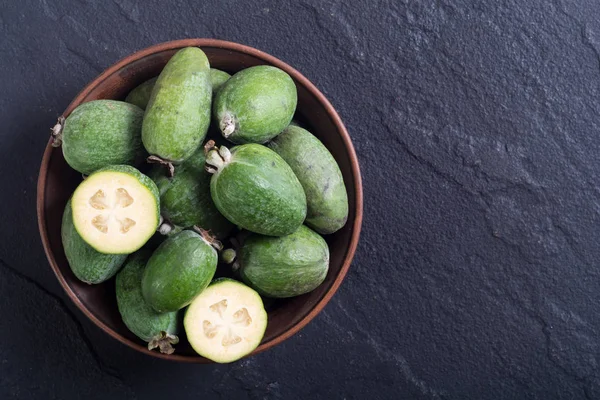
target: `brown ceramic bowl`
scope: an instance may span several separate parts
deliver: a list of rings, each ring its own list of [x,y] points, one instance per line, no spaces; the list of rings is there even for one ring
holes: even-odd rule
[[[287,72],[295,80],[298,91],[296,118],[321,140],[331,152],[340,166],[348,193],[350,209],[348,221],[344,228],[332,235],[326,237],[330,248],[331,256],[330,268],[325,282],[312,292],[295,298],[278,301],[269,308],[268,328],[260,345],[253,354],[269,349],[295,334],[316,316],[328,302],[339,287],[349,268],[357,245],[362,219],[362,188],[358,162],[351,140],[339,116],[324,95],[306,78],[292,67],[274,57],[253,48],[231,42],[209,39],[185,39],[156,45],[135,53],[116,63],[87,85],[62,114],[67,117],[77,106],[85,102],[98,99],[122,99],[136,86],[148,79],[157,76],[168,60],[178,49],[189,46],[198,46],[207,54],[212,67],[233,73],[247,67],[263,64],[273,65]],[[156,357],[178,361],[206,363],[210,361],[196,354],[184,338],[173,355],[166,355],[147,350],[146,344],[137,338],[126,328],[119,315],[114,292],[114,279],[99,285],[88,285],[79,281],[70,270],[62,248],[60,231],[62,214],[67,201],[80,181],[82,176],[67,165],[60,149],[52,148],[50,141],[45,150],[39,174],[37,193],[37,211],[39,228],[44,248],[51,266],[65,291],[82,312],[104,331],[119,341],[136,350]]]

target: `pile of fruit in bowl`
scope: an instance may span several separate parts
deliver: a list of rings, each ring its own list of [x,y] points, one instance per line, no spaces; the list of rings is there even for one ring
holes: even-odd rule
[[[263,301],[302,295],[316,289],[326,277],[329,266],[329,248],[322,235],[330,235],[343,227],[348,217],[348,199],[341,172],[333,156],[317,138],[293,120],[297,102],[296,84],[287,73],[273,66],[253,66],[231,75],[212,68],[201,49],[189,46],[176,52],[157,77],[141,84],[123,100],[96,100],[81,104],[53,128],[54,146],[61,146],[66,163],[84,177],[68,201],[62,218],[62,243],[70,268],[78,279],[89,284],[99,284],[115,277],[115,293],[119,312],[127,328],[154,350],[169,354],[175,351],[180,337],[184,333],[195,352],[215,362],[232,362],[250,353],[261,343],[268,321]],[[225,278],[216,278],[219,260],[229,266]]]

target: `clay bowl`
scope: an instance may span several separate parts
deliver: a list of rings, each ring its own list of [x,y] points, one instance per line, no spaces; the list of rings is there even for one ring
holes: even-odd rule
[[[208,39],[186,39],[159,44],[135,53],[116,63],[87,85],[62,114],[67,117],[73,109],[85,102],[98,99],[124,99],[128,92],[147,79],[157,76],[169,59],[178,49],[189,46],[198,46],[207,54],[212,67],[233,73],[247,67],[264,64],[274,65],[285,71],[295,80],[298,91],[298,102],[296,118],[321,140],[331,152],[340,166],[348,193],[350,209],[348,222],[342,230],[326,237],[330,248],[331,260],[329,272],[324,283],[311,293],[290,299],[277,301],[269,305],[268,327],[262,342],[253,354],[266,350],[284,341],[296,333],[313,319],[329,301],[342,282],[350,266],[358,242],[362,219],[362,188],[358,162],[351,140],[339,116],[324,95],[306,78],[290,66],[274,57],[253,48],[230,42]],[[44,248],[51,267],[67,294],[82,312],[104,331],[119,341],[136,350],[155,357],[177,361],[207,363],[211,361],[195,354],[183,336],[173,355],[164,355],[154,351],[148,351],[145,343],[137,338],[126,328],[119,315],[114,294],[114,278],[100,285],[88,285],[75,278],[67,263],[61,242],[60,230],[62,214],[67,201],[82,177],[67,165],[60,149],[52,148],[50,141],[45,150],[38,179],[37,210],[39,228]]]

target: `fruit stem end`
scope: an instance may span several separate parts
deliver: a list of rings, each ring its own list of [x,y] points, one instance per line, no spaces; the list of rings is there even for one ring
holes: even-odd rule
[[[224,146],[218,147],[214,146],[214,141],[210,140],[205,146],[205,152],[206,156],[205,165],[205,170],[210,173],[213,174],[220,170],[225,165],[231,161],[231,154],[228,148]]]
[[[174,225],[168,221],[167,220],[163,220],[157,230],[161,235],[167,235],[173,231],[174,227]]]
[[[162,330],[159,334],[152,338],[148,344],[148,350],[152,350],[159,347],[159,351],[164,354],[172,354],[176,350],[172,347],[178,343],[179,343],[179,339],[176,335],[172,335]]]
[[[175,170],[174,165],[170,162],[159,157],[155,155],[152,155],[147,158],[147,162],[153,164],[159,164],[163,166],[167,169],[168,176],[171,178],[174,176]]]
[[[236,127],[235,119],[233,115],[231,113],[227,112],[226,112],[220,122],[220,128],[222,133],[225,138],[229,138],[235,131]]]
[[[62,115],[58,119],[56,124],[51,128],[52,144],[53,147],[60,147],[62,144],[62,134],[64,126],[65,119]]]
[[[222,251],[223,247],[222,243],[215,238],[210,232],[201,228],[200,227],[195,225],[193,228],[194,231],[201,235],[202,239],[218,251]]]

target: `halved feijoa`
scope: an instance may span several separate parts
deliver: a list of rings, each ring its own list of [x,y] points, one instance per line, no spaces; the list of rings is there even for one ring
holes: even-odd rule
[[[85,242],[101,253],[114,254],[129,254],[141,248],[155,232],[159,224],[160,214],[158,189],[152,180],[132,167],[124,165],[117,165],[104,168],[92,174],[80,184],[73,194],[72,200],[73,222],[76,229]]]
[[[226,278],[216,280],[190,304],[184,318],[184,326],[188,340],[197,353],[217,363],[227,363],[235,361],[251,353],[260,343],[264,335],[267,324],[267,315],[261,298],[257,292],[242,283]]]

